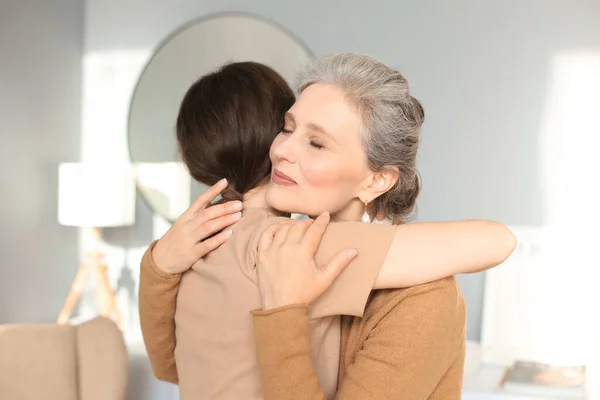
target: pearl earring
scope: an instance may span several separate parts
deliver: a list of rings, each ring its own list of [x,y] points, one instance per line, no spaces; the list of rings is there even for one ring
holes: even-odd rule
[[[365,210],[361,218],[361,222],[366,223],[370,223],[371,221],[371,219],[368,212],[368,201],[365,200],[364,204],[365,206]]]

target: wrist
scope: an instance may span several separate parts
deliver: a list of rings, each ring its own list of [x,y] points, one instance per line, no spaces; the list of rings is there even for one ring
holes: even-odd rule
[[[278,307],[276,302],[272,300],[266,299],[263,298],[262,302],[261,300],[261,309],[264,310],[269,310],[274,309]]]
[[[165,261],[163,258],[164,253],[163,253],[161,244],[160,239],[153,247],[151,251],[151,255],[152,261],[155,267],[161,271],[168,274],[175,275],[177,274]]]
[[[263,297],[262,302],[262,310],[271,310],[298,304],[306,304],[302,300],[283,297],[279,298],[275,296],[271,297],[272,296],[266,296],[268,297]]]

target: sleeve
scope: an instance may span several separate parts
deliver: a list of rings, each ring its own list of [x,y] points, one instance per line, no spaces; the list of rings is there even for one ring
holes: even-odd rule
[[[425,399],[430,397],[449,370],[464,353],[464,327],[466,318],[465,301],[455,285],[435,283],[426,285],[393,306],[368,334],[357,353],[353,363],[346,368],[335,398],[339,400],[380,400],[404,398]],[[307,307],[290,306],[274,310],[253,312],[254,331],[264,397],[265,400],[324,399],[310,356]],[[460,381],[443,398],[447,400],[460,399],[462,376],[456,376]]]
[[[317,318],[334,315],[362,316],[368,299],[388,253],[396,231],[396,226],[387,225],[369,224],[358,222],[331,222],[327,228],[315,256],[315,262],[319,265],[326,265],[338,252],[352,247],[358,251],[358,255],[342,272],[333,283],[311,306],[309,310],[309,318]]]
[[[311,306],[308,312],[311,319],[337,315],[362,316],[368,298],[386,258],[396,231],[396,226],[363,223],[359,222],[330,222],[321,241],[315,257],[316,265],[325,265],[339,252],[346,249],[353,248],[358,251],[358,255],[342,272],[333,283]],[[248,244],[246,263],[251,269],[255,268],[257,248],[259,240],[262,234],[269,226],[290,219],[278,218],[269,218],[255,228],[253,235]]]
[[[149,246],[142,259],[140,267],[139,312],[142,334],[152,369],[157,379],[174,383],[178,383],[178,376],[174,353],[176,340],[174,319],[177,297],[181,275],[174,275],[163,271],[157,267],[152,258],[152,251],[156,241]]]

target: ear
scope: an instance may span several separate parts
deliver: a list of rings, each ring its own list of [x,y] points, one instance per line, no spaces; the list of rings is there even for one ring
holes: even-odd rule
[[[360,192],[358,196],[363,202],[365,201],[371,202],[378,197],[387,192],[395,185],[399,177],[399,171],[397,167],[393,167],[386,171],[380,172],[373,172],[367,180],[366,183],[366,187]]]

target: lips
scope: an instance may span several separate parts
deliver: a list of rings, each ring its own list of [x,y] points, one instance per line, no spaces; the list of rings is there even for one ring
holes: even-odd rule
[[[271,178],[272,182],[278,185],[285,186],[291,186],[296,185],[296,183],[293,179],[281,172],[277,170],[273,170],[273,172]]]

